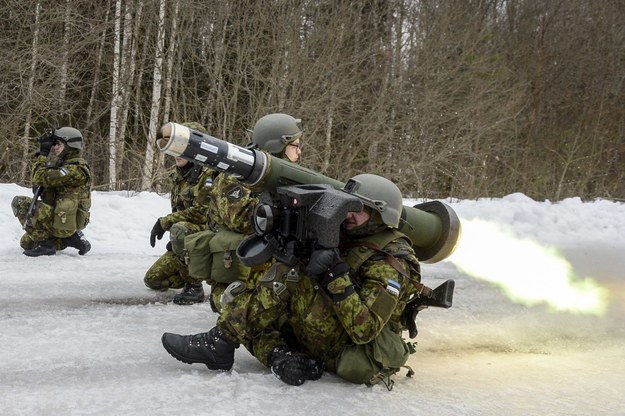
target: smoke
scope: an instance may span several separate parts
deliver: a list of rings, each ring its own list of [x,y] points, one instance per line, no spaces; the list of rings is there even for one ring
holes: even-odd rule
[[[487,281],[498,286],[510,300],[529,306],[546,303],[552,310],[600,316],[606,313],[608,305],[608,290],[589,277],[579,278],[569,263],[555,248],[544,246],[531,240],[518,238],[501,225],[478,219],[462,221],[462,236],[456,251],[448,259],[462,272],[472,277]]]

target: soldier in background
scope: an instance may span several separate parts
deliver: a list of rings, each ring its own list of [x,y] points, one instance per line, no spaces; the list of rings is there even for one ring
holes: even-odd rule
[[[91,172],[86,160],[80,156],[84,143],[83,134],[73,127],[64,127],[57,129],[52,129],[39,138],[39,150],[35,155],[32,168],[32,182],[36,197],[41,195],[41,200],[34,203],[33,210],[29,211],[33,198],[17,195],[12,202],[13,213],[18,219],[26,232],[21,238],[20,243],[25,255],[32,257],[55,255],[56,251],[70,247],[78,249],[78,255],[84,255],[91,249],[91,245],[82,232],[89,222],[91,202]]]
[[[205,229],[207,220],[206,213],[213,177],[215,171],[197,164],[192,163],[176,156],[174,166],[169,174],[171,185],[170,195],[171,213],[157,219],[150,233],[150,246],[155,247],[156,239],[161,240],[167,230],[173,237],[166,247],[167,251],[149,268],[144,277],[144,283],[149,289],[159,290],[178,289],[183,287],[188,270],[184,260],[183,247],[175,243],[179,241],[185,236]],[[195,130],[206,132],[206,130],[200,123],[189,122],[184,125]]]
[[[254,207],[258,201],[258,195],[252,192],[237,179],[229,175],[215,174],[210,191],[207,214],[207,232],[217,233],[221,231],[231,231],[229,238],[239,240],[252,232],[250,218]],[[286,159],[293,163],[298,162],[301,156],[302,134],[301,120],[284,113],[273,113],[262,117],[255,123],[249,148],[266,151],[274,156]],[[174,296],[174,304],[186,305],[203,302],[205,297],[202,281],[206,280],[211,289],[210,301],[213,311],[217,312],[221,311],[221,299],[228,288],[235,293],[248,285],[247,276],[251,273],[256,275],[265,269],[261,267],[257,270],[240,270],[237,277],[231,278],[224,275],[207,277],[210,271],[201,264],[194,264],[198,259],[192,255],[187,257],[191,273],[185,277],[185,285],[182,292]],[[236,253],[227,251],[228,247],[224,247],[224,252],[215,255],[215,262],[224,262],[224,255],[236,260]],[[200,270],[195,275],[193,270]],[[229,291],[226,296],[233,296]],[[238,239],[234,233],[241,235]]]

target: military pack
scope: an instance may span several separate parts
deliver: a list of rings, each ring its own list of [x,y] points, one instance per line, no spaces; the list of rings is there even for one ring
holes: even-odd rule
[[[249,267],[244,266],[236,254],[236,250],[240,242],[245,238],[244,234],[226,230],[219,231],[205,230],[185,237],[184,244],[187,262],[189,269],[189,275],[194,279],[220,283],[231,283],[237,280],[245,281],[250,271]]]

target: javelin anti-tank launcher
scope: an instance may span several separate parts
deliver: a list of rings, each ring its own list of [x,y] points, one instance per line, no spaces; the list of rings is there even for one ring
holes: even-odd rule
[[[227,174],[235,175],[238,179],[256,191],[263,192],[263,197],[255,209],[252,221],[255,234],[243,241],[236,252],[246,265],[251,266],[266,262],[272,257],[281,262],[292,265],[302,258],[306,258],[314,248],[319,246],[330,248],[338,246],[340,225],[348,212],[361,210],[363,205],[360,199],[349,194],[349,185],[256,149],[244,148],[176,123],[169,122],[162,127],[157,138],[157,145],[162,152],[204,165]],[[461,232],[460,220],[450,206],[438,201],[432,201],[413,206],[403,206],[399,230],[409,237],[419,260],[425,263],[435,263],[445,259],[454,251]],[[425,289],[419,307],[436,306],[448,308],[452,304],[454,281],[450,280],[433,290]]]

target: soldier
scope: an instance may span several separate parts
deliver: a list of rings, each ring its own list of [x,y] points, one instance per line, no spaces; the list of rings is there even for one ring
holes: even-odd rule
[[[81,132],[71,127],[64,127],[57,129],[51,129],[38,139],[40,148],[35,155],[32,168],[32,182],[36,196],[41,195],[41,201],[36,201],[30,216],[29,211],[33,198],[22,196],[16,196],[11,203],[14,214],[18,219],[26,232],[20,240],[20,245],[24,250],[24,254],[31,257],[55,255],[56,251],[70,247],[78,249],[78,255],[84,255],[91,249],[91,245],[82,232],[89,221],[91,202],[91,173],[87,162],[80,155],[84,142]]]
[[[208,229],[214,233],[222,231],[231,231],[239,235],[230,234],[230,242],[239,242],[246,235],[252,233],[250,218],[253,209],[258,200],[258,196],[252,192],[235,178],[229,175],[217,174],[214,178],[211,189],[208,206]],[[301,137],[303,133],[301,126],[301,120],[284,113],[273,113],[260,118],[255,124],[252,134],[252,141],[247,147],[266,151],[277,157],[284,158],[292,162],[298,162],[301,156]],[[186,276],[183,291],[175,296],[173,300],[175,304],[186,305],[203,302],[205,297],[202,281],[206,279],[211,289],[210,301],[213,311],[218,312],[221,308],[221,298],[228,287],[236,291],[246,284],[239,279],[247,280],[246,275],[250,273],[249,269],[239,271],[236,283],[226,276],[207,276],[211,272],[202,264],[195,264],[200,261],[190,254],[188,258],[191,274]],[[225,255],[231,255],[236,258],[236,254],[225,251]],[[223,257],[219,260],[223,262]]]
[[[156,239],[162,239],[166,231],[170,231],[171,239],[166,246],[167,250],[148,270],[144,277],[144,283],[148,288],[156,290],[165,290],[182,288],[188,272],[184,259],[183,248],[179,243],[184,236],[204,230],[207,219],[206,215],[210,189],[215,171],[193,163],[176,156],[174,166],[169,174],[171,185],[170,197],[171,213],[157,219],[150,233],[150,246],[155,247]],[[187,127],[206,133],[206,129],[200,124],[193,122],[183,123]]]
[[[397,230],[403,205],[401,192],[392,182],[375,175],[364,174],[353,177],[343,190],[357,197],[364,203],[364,210],[349,213],[341,225],[342,238],[339,249],[322,249],[313,251],[309,259],[293,267],[276,262],[254,289],[238,295],[223,309],[215,327],[206,333],[185,336],[168,333],[162,335],[163,346],[175,358],[186,363],[202,363],[212,370],[228,370],[233,366],[235,349],[242,344],[286,384],[297,385],[320,378],[324,368],[351,382],[370,385],[383,381],[391,386],[390,376],[401,369],[414,349],[400,337],[408,322],[404,312],[407,301],[418,293],[420,283],[420,266],[408,238]]]

